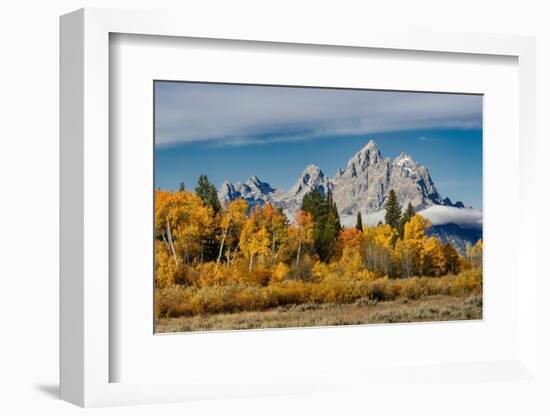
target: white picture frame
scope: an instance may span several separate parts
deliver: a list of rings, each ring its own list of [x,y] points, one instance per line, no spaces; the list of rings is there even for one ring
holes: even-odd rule
[[[236,28],[222,19],[206,26],[189,16],[160,13],[90,9],[83,9],[61,17],[61,331],[60,348],[61,398],[82,407],[192,400],[202,398],[245,397],[266,394],[293,394],[348,390],[360,392],[362,387],[388,383],[394,378],[402,379],[407,370],[381,368],[333,369],[322,378],[317,373],[299,374],[273,374],[260,380],[234,379],[222,374],[215,380],[194,376],[175,381],[112,382],[111,365],[119,359],[111,348],[110,310],[114,308],[109,277],[112,264],[109,251],[110,225],[110,172],[113,168],[109,150],[110,116],[109,36],[115,33],[139,35],[274,42],[285,44],[330,45],[334,47],[374,48],[460,54],[504,55],[517,58],[519,70],[519,171],[520,219],[518,253],[519,266],[524,273],[517,291],[518,351],[505,360],[462,363],[443,362],[437,365],[418,363],[414,370],[416,379],[428,385],[434,381],[457,380],[479,384],[483,379],[537,382],[536,291],[537,270],[533,245],[536,240],[536,218],[527,209],[534,198],[533,181],[535,142],[535,42],[533,38],[516,36],[454,33],[403,32],[368,30],[343,32],[309,31],[258,22]]]

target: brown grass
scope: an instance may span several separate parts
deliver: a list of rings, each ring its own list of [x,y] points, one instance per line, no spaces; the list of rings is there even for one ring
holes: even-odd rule
[[[397,300],[380,302],[372,298],[358,298],[354,303],[344,304],[329,303],[321,304],[311,303],[296,305],[285,305],[263,311],[247,311],[231,313],[204,314],[193,316],[182,316],[174,318],[163,318],[158,321],[156,327],[156,333],[221,330],[271,328],[292,327],[306,327],[384,323],[441,321],[482,319],[482,299],[480,295],[463,298],[446,295],[436,295],[420,299],[408,298],[402,298]]]

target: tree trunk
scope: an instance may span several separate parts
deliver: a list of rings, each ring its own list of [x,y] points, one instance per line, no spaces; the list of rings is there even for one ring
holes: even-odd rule
[[[216,263],[216,266],[218,266],[220,262],[222,255],[225,239],[227,234],[228,228],[226,228],[223,233],[219,251]]]
[[[190,242],[189,240],[189,236],[187,236],[185,240],[185,249],[184,254],[185,260],[185,264],[189,264],[189,246]]]
[[[167,219],[167,234],[170,247],[174,260],[175,266],[177,270],[178,267],[177,256],[175,250],[172,238],[170,224],[168,218]]]
[[[274,235],[273,238],[271,252],[272,265],[276,264],[275,263],[275,245],[276,239]]]
[[[226,256],[226,268],[228,271],[230,266],[231,260],[231,247],[228,247],[227,253]]]
[[[239,249],[240,245],[240,240],[236,247],[231,260],[231,266],[234,262]]]
[[[299,244],[297,252],[296,265],[300,264],[299,263],[301,251],[302,240],[300,238],[299,243]]]
[[[253,271],[252,270],[253,263],[253,259],[254,255],[252,254],[250,255],[249,266],[249,272]]]

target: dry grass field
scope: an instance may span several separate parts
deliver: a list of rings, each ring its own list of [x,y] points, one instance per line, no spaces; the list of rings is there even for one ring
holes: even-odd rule
[[[466,320],[482,319],[482,297],[478,295],[465,298],[439,295],[417,300],[405,299],[380,302],[370,299],[362,298],[350,304],[313,304],[287,305],[262,311],[246,311],[235,313],[203,314],[194,316],[184,316],[172,318],[161,318],[156,324],[156,333],[200,331],[293,327],[308,327],[342,325],[439,321]]]

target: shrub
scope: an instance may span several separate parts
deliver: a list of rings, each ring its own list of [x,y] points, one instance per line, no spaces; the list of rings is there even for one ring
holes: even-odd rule
[[[285,263],[279,262],[274,268],[271,277],[271,282],[274,283],[278,283],[283,281],[287,274],[289,270],[289,268]]]
[[[155,279],[156,287],[161,288],[171,287],[173,284],[184,281],[184,267],[181,263],[177,268],[173,257],[171,255],[163,243],[158,240],[155,245],[155,250],[156,254],[155,259]]]
[[[311,261],[309,259],[305,259],[297,264],[291,266],[287,274],[286,278],[291,280],[312,281],[314,277],[313,272]]]
[[[313,276],[315,281],[320,281],[330,274],[331,271],[329,265],[323,262],[319,261],[315,261],[312,270]]]
[[[287,280],[278,282],[273,280],[267,285],[232,282],[230,276],[224,284],[203,287],[174,285],[156,290],[155,311],[157,318],[162,317],[188,316],[202,314],[262,310],[290,305],[311,304],[345,304],[388,301],[398,299],[407,299],[414,300],[433,295],[449,295],[474,299],[481,299],[482,284],[480,271],[473,269],[465,271],[456,276],[450,275],[437,278],[418,277],[394,280],[387,277],[375,279],[367,279],[347,278],[329,269],[328,274],[319,281]],[[205,276],[218,276],[212,267],[204,265],[201,269]],[[254,278],[262,277],[264,272],[259,270],[254,274]],[[478,301],[471,299],[471,304]],[[328,269],[323,268],[323,274]]]
[[[209,262],[204,264],[196,266],[196,270],[198,274],[198,279],[200,287],[212,286],[219,285],[223,284],[227,282],[228,278],[226,271],[221,267],[217,266],[215,262]]]
[[[382,279],[377,279],[371,283],[369,293],[369,298],[378,301],[382,301],[393,300],[395,299],[395,295],[391,288],[391,281],[387,278],[380,278]]]
[[[403,279],[401,291],[401,295],[409,299],[414,300],[418,299],[424,294],[424,290],[418,278],[412,278],[408,279]]]
[[[481,271],[478,269],[471,269],[461,273],[457,276],[454,279],[453,285],[451,286],[450,295],[463,297],[472,294],[481,294],[482,289],[481,276]]]
[[[258,266],[247,274],[247,282],[251,285],[255,285],[264,286],[268,284],[271,278],[271,273],[270,269],[263,266]]]

